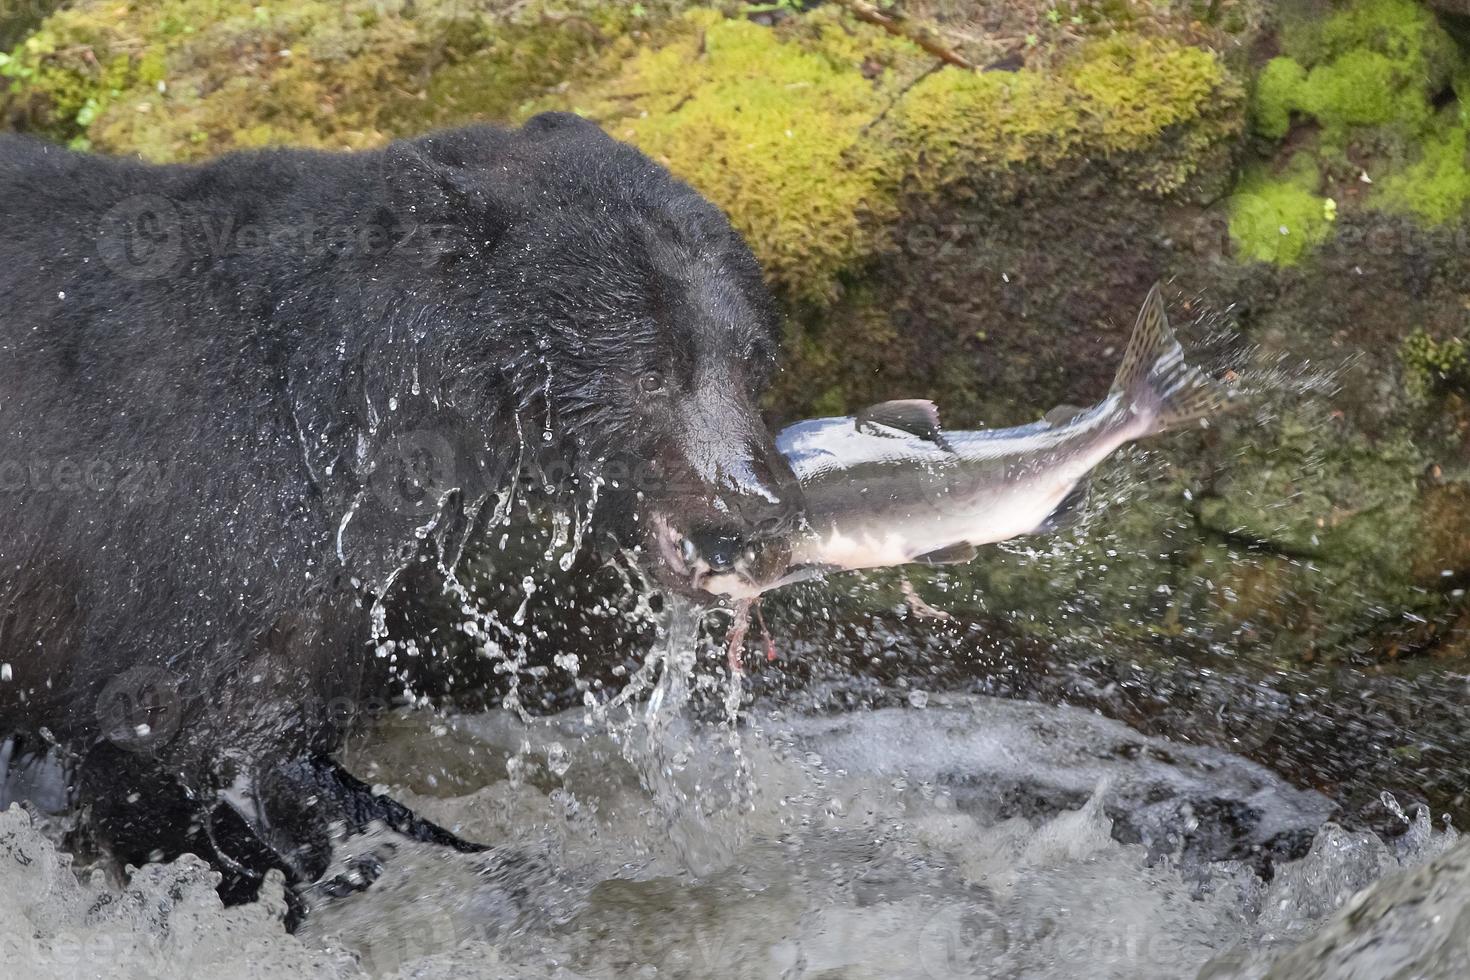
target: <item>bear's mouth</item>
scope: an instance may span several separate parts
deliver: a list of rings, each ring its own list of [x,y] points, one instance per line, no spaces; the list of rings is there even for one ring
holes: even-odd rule
[[[789,543],[779,538],[744,539],[727,529],[684,529],[666,515],[654,514],[650,522],[655,575],[676,591],[702,598],[753,598],[778,580],[785,571],[790,552]]]
[[[669,516],[655,513],[650,522],[655,575],[665,584],[680,592],[700,596],[712,595],[700,587],[700,581],[705,572],[688,536]]]

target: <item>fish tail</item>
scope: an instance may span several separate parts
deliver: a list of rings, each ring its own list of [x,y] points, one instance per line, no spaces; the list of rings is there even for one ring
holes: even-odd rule
[[[1112,387],[1113,394],[1121,394],[1124,406],[1135,415],[1149,420],[1149,432],[1161,432],[1186,426],[1217,414],[1228,407],[1232,393],[1226,385],[1213,379],[1185,360],[1184,352],[1169,325],[1159,284],[1155,284],[1144,301]]]

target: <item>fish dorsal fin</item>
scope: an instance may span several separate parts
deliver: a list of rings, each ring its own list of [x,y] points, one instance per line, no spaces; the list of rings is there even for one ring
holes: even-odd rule
[[[855,419],[856,428],[863,433],[873,435],[894,435],[895,431],[915,436],[945,447],[937,408],[932,401],[919,399],[889,401],[877,404],[858,412]]]
[[[1064,425],[1084,413],[1085,409],[1074,405],[1064,404],[1055,407],[1043,415],[1044,421],[1053,426]]]

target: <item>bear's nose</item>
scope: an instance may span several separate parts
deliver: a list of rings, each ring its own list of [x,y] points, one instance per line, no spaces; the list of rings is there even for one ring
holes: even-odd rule
[[[728,531],[704,529],[692,532],[687,539],[688,550],[695,556],[702,558],[712,571],[719,572],[728,571],[734,567],[741,551],[741,539]]]

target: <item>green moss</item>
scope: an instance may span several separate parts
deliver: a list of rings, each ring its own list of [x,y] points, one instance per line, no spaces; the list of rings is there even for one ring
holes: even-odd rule
[[[1122,34],[1085,46],[1079,58],[1061,71],[1062,82],[1074,91],[1080,111],[1096,121],[1099,147],[1109,152],[1133,151],[1155,140],[1168,128],[1198,122],[1213,112],[1212,99],[1234,91],[1218,58],[1208,51],[1166,40]]]
[[[666,33],[666,17],[651,18],[647,10],[636,16],[624,5],[582,4],[588,9],[578,14],[535,12],[534,17],[523,13],[510,20],[480,23],[475,34],[458,39],[451,54],[433,67],[420,97],[399,101],[389,114],[395,118],[394,130],[413,131],[475,119],[513,120],[530,114],[555,90],[569,88],[607,71],[607,66],[630,56],[640,46],[658,45]]]
[[[1351,126],[1398,124],[1411,128],[1421,126],[1430,112],[1422,59],[1395,60],[1375,50],[1354,49],[1331,61],[1312,68],[1298,90],[1301,109],[1321,122],[1330,134],[1342,134]]]
[[[1283,176],[1273,176],[1263,168],[1254,169],[1243,178],[1230,201],[1229,230],[1238,258],[1288,265],[1296,263],[1311,246],[1321,243],[1328,236],[1335,211],[1334,202],[1316,193],[1316,173],[1311,167],[1299,167]]]
[[[1460,215],[1470,197],[1470,180],[1464,165],[1467,126],[1463,110],[1435,111],[1436,100],[1453,81],[1458,93],[1469,76],[1454,43],[1430,12],[1410,0],[1357,0],[1322,18],[1303,13],[1287,21],[1281,36],[1283,55],[1268,62],[1252,85],[1251,118],[1254,131],[1270,140],[1285,137],[1294,117],[1317,122],[1321,131],[1294,142],[1290,162],[1294,174],[1313,169],[1318,176],[1272,183],[1255,174],[1233,202],[1232,231],[1243,257],[1286,263],[1296,262],[1315,234],[1326,232],[1310,198],[1325,178],[1354,178],[1359,170],[1371,169],[1375,183],[1371,193],[1343,196],[1350,204],[1407,213],[1437,224]],[[1269,239],[1270,216],[1278,214],[1290,229],[1300,223],[1310,233],[1280,242]]]
[[[1470,386],[1470,342],[1463,338],[1455,338],[1439,341],[1430,336],[1423,328],[1418,328],[1400,344],[1399,356],[1404,372],[1406,386],[1415,396],[1422,397],[1439,390]]]
[[[755,248],[777,288],[798,302],[827,306],[839,295],[842,274],[882,247],[901,192],[935,193],[950,184],[1020,168],[1042,173],[1068,159],[1154,154],[1149,167],[1137,166],[1138,183],[1157,193],[1172,192],[1188,178],[1203,148],[1232,134],[1241,93],[1209,52],[1167,41],[1125,35],[1088,45],[1053,71],[975,73],[933,68],[931,59],[911,45],[826,7],[772,29],[708,12],[689,13],[652,45],[609,55],[616,68],[575,85],[552,101],[585,113],[662,161],[724,207]]]
[[[1263,135],[1277,139],[1285,134],[1292,112],[1315,119],[1324,127],[1328,141],[1342,143],[1352,126],[1393,126],[1414,132],[1429,118],[1432,97],[1446,86],[1458,60],[1454,45],[1429,12],[1410,0],[1361,0],[1325,18],[1290,22],[1282,35],[1284,55],[1269,62],[1257,81],[1253,106],[1254,127]]]
[[[1421,145],[1419,159],[1399,172],[1386,175],[1380,182],[1376,202],[1387,209],[1410,213],[1436,225],[1461,217],[1470,198],[1470,171],[1467,167],[1467,138],[1470,134],[1464,121],[1458,121],[1425,137]]]
[[[1161,39],[1120,35],[1087,45],[1050,75],[1025,70],[1014,73],[937,72],[919,83],[893,114],[900,144],[911,150],[907,165],[933,182],[951,181],[973,172],[977,163],[1001,170],[1021,164],[1051,168],[1067,158],[1085,155],[1114,156],[1165,149],[1170,132],[1189,132],[1196,140],[1167,168],[1162,168],[1146,182],[1150,190],[1167,194],[1187,181],[1203,146],[1232,136],[1237,125],[1233,113],[1240,91],[1216,57],[1206,51]]]
[[[771,279],[789,296],[822,304],[835,296],[837,273],[871,251],[877,230],[892,217],[893,205],[878,158],[865,143],[865,129],[882,107],[888,77],[866,78],[861,67],[868,55],[891,58],[912,54],[906,45],[874,32],[849,32],[830,14],[806,21],[802,30],[776,32],[743,19],[727,19],[714,11],[702,11],[682,17],[659,46],[633,50],[608,78],[566,94],[564,103],[600,121],[614,136],[634,143],[722,205],[764,262]]]
[[[1262,135],[1272,139],[1279,139],[1288,132],[1292,112],[1305,102],[1302,92],[1307,77],[1306,72],[1296,60],[1286,57],[1277,57],[1268,62],[1255,81],[1252,103],[1252,122],[1254,129]]]
[[[1445,72],[1456,59],[1453,43],[1424,6],[1411,0],[1357,0],[1338,7],[1329,17],[1314,16],[1304,9],[1294,17],[1288,17],[1281,35],[1284,52],[1308,65],[1321,64],[1363,48],[1376,51],[1397,62],[1421,66],[1426,70],[1425,84],[1442,84]]]

